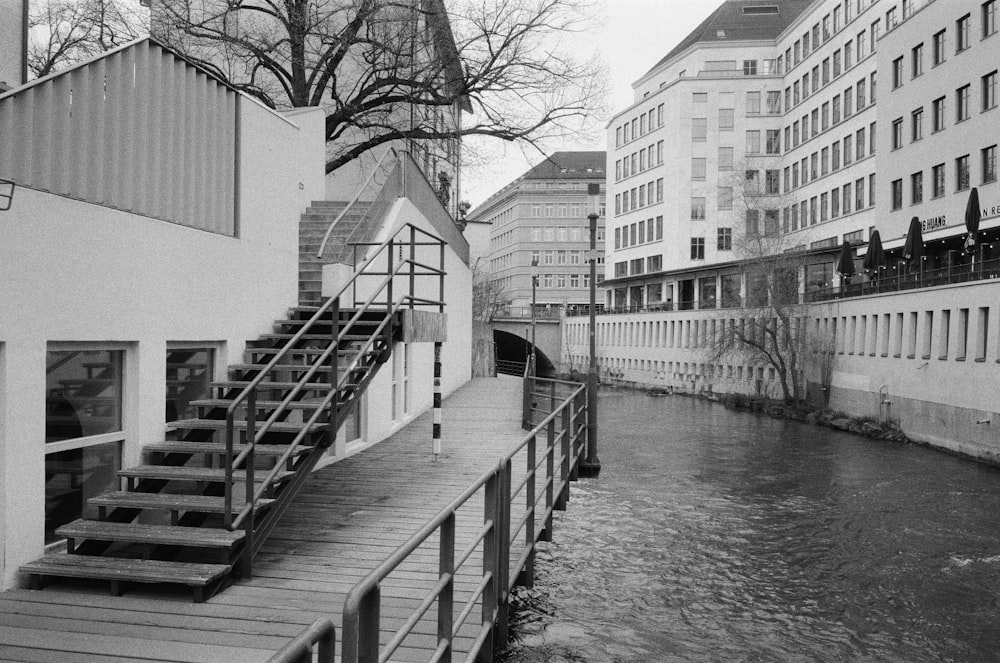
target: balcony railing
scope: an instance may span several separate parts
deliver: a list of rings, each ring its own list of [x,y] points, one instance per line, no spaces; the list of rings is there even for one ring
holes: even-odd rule
[[[953,265],[937,269],[904,274],[894,274],[861,282],[806,292],[806,302],[814,302],[892,292],[1000,278],[1000,258],[966,264]]]

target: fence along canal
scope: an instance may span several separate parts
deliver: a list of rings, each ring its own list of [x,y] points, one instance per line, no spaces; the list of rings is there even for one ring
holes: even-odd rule
[[[348,592],[344,605],[341,635],[341,663],[380,663],[389,660],[407,638],[431,635],[428,662],[451,662],[454,655],[464,654],[466,661],[490,662],[507,641],[508,600],[511,591],[517,584],[532,585],[536,542],[551,540],[553,510],[566,510],[571,482],[577,480],[579,464],[587,455],[587,392],[585,384],[533,377],[526,371],[522,389],[522,424],[529,431],[513,448]],[[428,589],[415,612],[400,616],[383,600],[380,589],[393,572],[416,557],[428,558],[427,547],[434,549],[438,580]],[[310,626],[271,659],[271,663],[302,663],[313,660],[314,649],[318,663],[333,663],[336,636],[333,624],[321,619]],[[471,568],[481,560],[481,572]],[[390,624],[399,626],[392,632]]]

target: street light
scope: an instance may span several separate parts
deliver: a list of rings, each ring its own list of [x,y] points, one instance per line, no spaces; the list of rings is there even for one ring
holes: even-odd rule
[[[538,262],[537,258],[532,258],[531,266],[532,292],[531,317],[531,362],[533,374],[537,374],[536,326],[536,292],[538,281],[537,270]]]
[[[587,436],[588,443],[587,456],[580,466],[580,475],[587,477],[596,477],[600,472],[601,466],[597,452],[597,409],[598,373],[596,355],[596,278],[597,252],[596,242],[599,213],[600,183],[588,184],[588,197],[591,203],[591,210],[589,214],[590,248],[588,255],[590,277],[589,308],[589,364],[587,380],[588,399]]]

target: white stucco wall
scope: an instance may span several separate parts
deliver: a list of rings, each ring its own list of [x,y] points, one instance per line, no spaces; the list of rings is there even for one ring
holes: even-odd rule
[[[21,84],[23,48],[22,43],[23,9],[23,0],[0,0],[0,82],[6,82],[10,87],[15,87]]]
[[[363,442],[344,448],[339,442],[337,451],[340,456],[356,453],[387,438],[408,422],[431,407],[433,398],[433,343],[413,343],[411,347],[410,387],[411,407],[405,415],[392,419],[392,363],[385,364],[369,386],[364,399]],[[442,392],[445,397],[471,379],[472,312],[471,308],[472,270],[449,246],[445,252],[445,312],[447,316],[447,340],[442,347]],[[440,235],[408,199],[399,199],[388,213],[383,228],[374,241],[383,241],[407,222],[436,235]],[[417,277],[417,296],[436,300],[439,296],[439,283],[435,277]],[[437,266],[439,258],[438,247],[421,247],[416,261]],[[399,278],[393,288],[406,288],[405,278]],[[431,430],[428,425],[427,434],[428,454],[431,447]],[[325,269],[323,278],[330,278],[333,273]],[[401,352],[401,346],[396,344],[394,356]],[[442,426],[447,427],[447,408]]]
[[[199,341],[217,346],[217,366],[240,360],[245,341],[270,330],[272,321],[297,302],[298,256],[298,219],[310,200],[324,197],[322,111],[298,112],[285,119],[244,97],[242,111],[238,237],[227,237],[19,187],[11,211],[0,213],[0,384],[0,566],[3,588],[15,583],[17,566],[43,553],[44,530],[46,348],[52,342],[113,344],[126,351],[123,466],[138,462],[143,444],[164,439],[165,353],[167,341]]]

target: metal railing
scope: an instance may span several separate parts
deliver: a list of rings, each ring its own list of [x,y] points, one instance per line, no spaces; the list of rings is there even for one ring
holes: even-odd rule
[[[512,319],[532,319],[532,307],[504,307],[498,309],[493,316],[493,320]],[[550,307],[538,306],[533,313],[536,320],[557,320],[564,316],[560,306]]]
[[[495,363],[497,373],[507,375],[522,376],[526,365],[526,362],[503,360],[498,359]]]
[[[322,663],[335,663],[336,630],[332,622],[327,619],[319,619],[314,622],[269,659],[267,663]],[[313,651],[316,647],[315,658]]]
[[[499,463],[481,476],[348,593],[343,610],[342,663],[381,663],[389,660],[436,604],[435,629],[436,645],[429,661],[451,661],[454,640],[471,616],[479,606],[479,622],[466,661],[492,662],[494,653],[506,644],[508,596],[515,583],[533,583],[535,547],[539,540],[551,540],[553,510],[565,509],[569,496],[569,482],[576,479],[580,461],[586,452],[586,385],[533,378],[533,389],[552,382],[559,394],[548,387],[546,394],[551,410]],[[399,565],[437,534],[438,580],[402,625],[381,645],[381,584]],[[483,496],[482,518],[466,546],[456,555],[456,523],[461,508],[470,505],[478,494]],[[480,549],[482,564],[479,580],[461,605],[456,605],[455,579],[458,572],[469,564]]]
[[[953,284],[1000,278],[1000,259],[989,259],[967,264],[950,265],[942,268],[902,274],[895,270],[878,272],[875,278],[859,283],[849,284],[807,292],[805,296],[807,302],[819,302],[838,299]]]
[[[386,161],[390,156],[398,162],[398,152],[391,146],[376,162],[371,172],[353,197],[346,206],[329,225],[323,237],[316,255],[317,258],[322,258],[332,232],[337,225],[358,202],[364,193],[373,183],[377,174],[386,166]],[[385,195],[390,195],[394,200],[399,194],[398,188],[391,187],[390,183],[398,180],[395,166],[380,187],[380,191],[376,198],[381,198]],[[365,225],[363,219],[347,237],[344,242],[345,246],[351,244],[357,230]],[[379,210],[369,209],[364,218],[377,214]],[[378,207],[384,213],[380,206],[373,205],[372,207]]]
[[[358,381],[358,374],[373,367],[366,363],[375,352],[377,342],[389,348],[395,338],[393,326],[396,315],[403,307],[432,306],[443,311],[444,267],[444,241],[417,227],[407,223],[376,247],[335,295],[329,298],[233,399],[226,411],[225,444],[224,525],[231,530],[242,528],[245,536],[240,565],[243,576],[252,577],[252,558],[323,451],[318,445],[296,468],[296,476],[269,510],[259,529],[255,520],[255,512],[260,500],[272,493],[282,474],[318,424],[326,423],[326,446],[332,444],[341,420],[339,406],[352,407],[356,400],[342,401],[348,384]],[[255,479],[255,450],[275,423],[283,420],[291,405],[309,390],[313,377],[328,367],[331,372],[330,389],[261,482]],[[311,330],[332,324],[329,342],[261,425],[256,422],[257,394],[262,384]],[[339,365],[338,350],[373,307],[384,316],[364,340],[351,339],[357,346],[353,359],[344,368]],[[382,277],[380,281],[367,284],[371,294],[361,303],[354,299],[357,309],[346,323],[340,324],[340,299],[362,277]],[[439,280],[440,300],[416,297],[416,278],[428,275]],[[245,504],[234,518],[232,512],[235,483],[235,467],[244,467]],[[433,245],[437,266],[417,260],[417,247]],[[245,408],[246,427],[244,443],[237,445],[236,420],[241,408]],[[405,287],[393,289],[396,280],[402,280]],[[418,234],[428,241],[418,241]],[[385,272],[378,265],[385,263]]]

